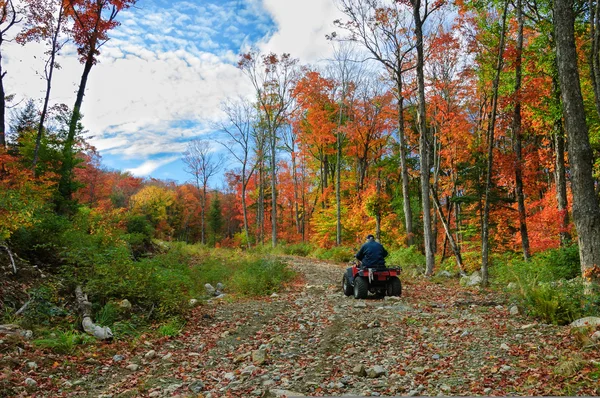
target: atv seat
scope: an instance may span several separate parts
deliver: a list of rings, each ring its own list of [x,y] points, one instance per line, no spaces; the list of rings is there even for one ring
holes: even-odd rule
[[[387,267],[384,265],[376,265],[374,266],[368,266],[370,267],[362,266],[359,268],[363,269],[373,269],[374,271],[387,270]]]

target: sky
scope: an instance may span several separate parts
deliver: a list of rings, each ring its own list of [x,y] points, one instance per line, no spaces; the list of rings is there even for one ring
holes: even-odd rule
[[[227,98],[252,95],[251,83],[236,67],[240,54],[254,47],[262,52],[289,53],[303,64],[314,64],[331,56],[332,46],[324,36],[334,30],[333,21],[340,16],[333,0],[139,0],[134,7],[122,12],[119,17],[121,25],[109,33],[111,38],[101,49],[99,63],[92,68],[82,108],[83,123],[88,141],[98,149],[105,167],[131,172],[135,176],[174,180],[182,183],[189,179],[181,159],[187,143],[194,138],[215,138],[216,133],[211,127],[221,118],[220,103]],[[16,102],[32,98],[41,105],[45,87],[42,75],[45,49],[42,44],[30,43],[24,46],[10,42],[3,50],[3,68],[7,71],[5,86],[7,92],[16,94]],[[73,104],[83,68],[72,45],[65,45],[58,60],[61,67],[54,75],[51,103]]]

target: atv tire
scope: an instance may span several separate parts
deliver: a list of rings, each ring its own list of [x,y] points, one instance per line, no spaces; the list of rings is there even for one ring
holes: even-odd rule
[[[354,290],[352,285],[350,284],[348,280],[348,276],[345,274],[344,274],[342,282],[342,289],[345,296],[349,296],[353,295]]]
[[[367,280],[363,277],[359,277],[357,276],[354,281],[354,295],[355,299],[366,299],[368,295],[368,284]]]
[[[400,279],[397,277],[392,277],[388,282],[388,288],[387,290],[388,296],[395,296],[400,297],[402,293],[402,287]]]

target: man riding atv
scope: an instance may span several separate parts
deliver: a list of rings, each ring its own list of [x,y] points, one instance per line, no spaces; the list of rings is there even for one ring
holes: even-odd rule
[[[363,267],[368,268],[372,268],[385,267],[385,257],[387,257],[388,253],[385,249],[379,242],[375,241],[373,234],[369,234],[366,239],[366,242],[362,246],[355,256],[361,262]]]
[[[357,299],[363,299],[367,298],[369,292],[381,296],[401,296],[402,291],[402,287],[398,276],[401,271],[401,268],[386,268],[385,263],[385,258],[388,254],[384,247],[379,243],[375,241],[373,235],[368,235],[365,243],[355,256],[360,263],[357,262],[347,269],[343,276],[342,285],[343,293],[347,296],[353,295]]]

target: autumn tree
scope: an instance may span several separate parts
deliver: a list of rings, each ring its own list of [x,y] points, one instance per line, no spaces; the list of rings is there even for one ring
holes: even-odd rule
[[[410,203],[409,177],[407,159],[407,148],[405,134],[405,77],[406,72],[414,68],[413,57],[413,52],[415,45],[411,30],[411,21],[405,7],[402,3],[394,1],[390,2],[379,0],[338,0],[338,6],[348,19],[347,21],[335,20],[336,25],[350,33],[348,38],[340,38],[358,42],[368,50],[371,56],[385,68],[390,78],[394,82],[397,105],[397,136],[398,140],[402,182],[403,205],[406,235],[406,241],[409,246],[413,244],[413,230],[412,211]]]
[[[297,60],[286,54],[279,56],[273,53],[262,55],[254,51],[242,55],[237,65],[250,80],[255,90],[257,106],[260,114],[261,125],[264,129],[268,143],[268,147],[271,172],[271,223],[272,247],[277,246],[277,152],[279,140],[279,131],[287,122],[290,106],[292,102],[291,91],[296,73]]]
[[[81,108],[90,72],[93,66],[97,63],[101,48],[109,39],[108,32],[120,24],[116,19],[119,12],[130,7],[135,4],[137,0],[65,0],[64,11],[66,16],[73,21],[72,37],[78,52],[80,61],[84,66],[70,120],[68,133],[63,150],[63,165],[61,169],[61,178],[59,184],[59,191],[64,201],[61,211],[67,211],[68,204],[71,200],[75,186],[73,182],[74,154],[74,149],[77,126],[81,117]]]
[[[195,185],[200,194],[201,222],[201,240],[202,244],[206,244],[206,212],[208,183],[211,177],[215,176],[221,169],[223,162],[223,158],[215,155],[209,140],[203,139],[196,139],[188,143],[186,152],[184,154],[183,161],[186,165],[186,172],[192,176]]]

